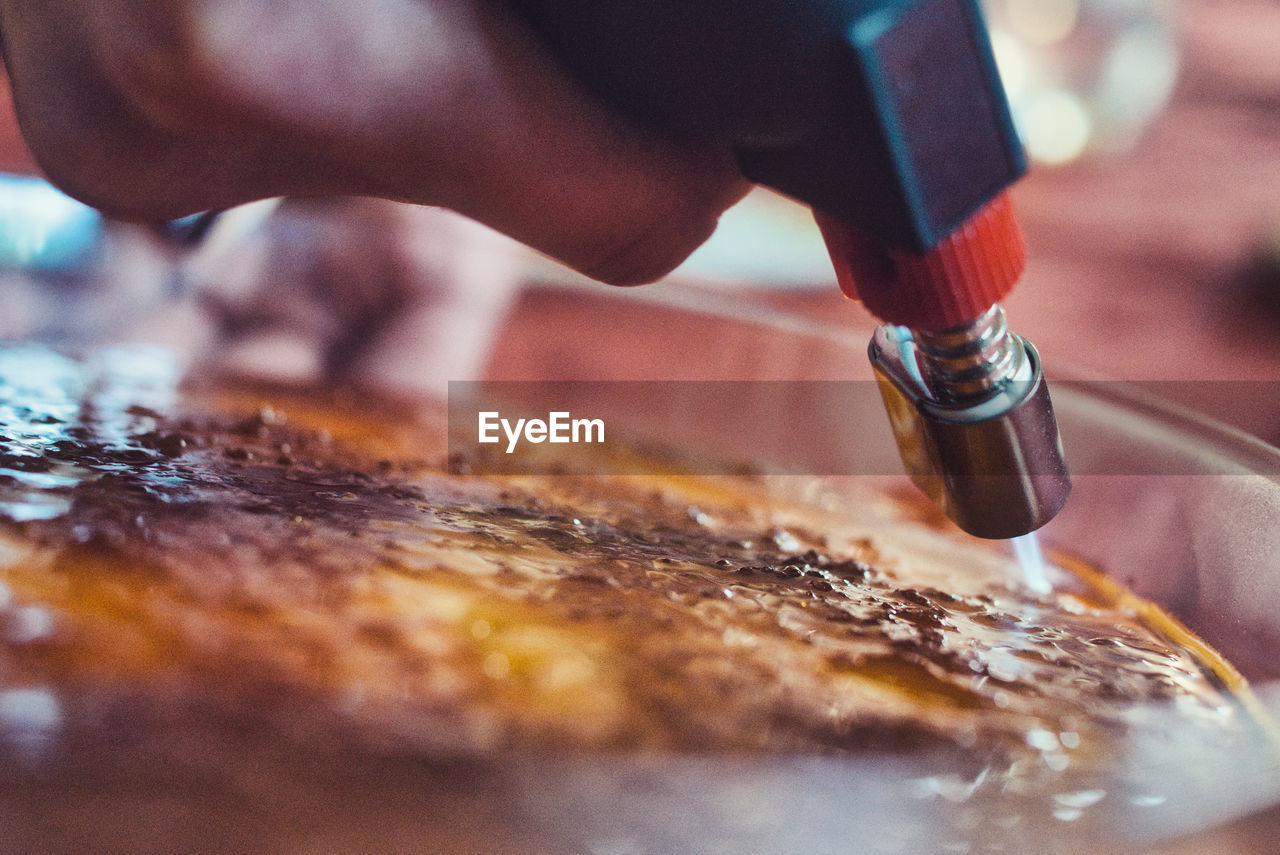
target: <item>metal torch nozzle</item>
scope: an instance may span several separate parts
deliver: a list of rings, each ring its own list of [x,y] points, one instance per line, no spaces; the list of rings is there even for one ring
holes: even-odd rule
[[[1008,329],[1003,309],[997,304],[969,323],[938,331],[916,331],[900,326],[884,325],[876,331],[868,350],[904,464],[913,481],[965,531],[983,538],[1009,538],[1029,533],[1052,519],[1065,503],[1071,484],[1047,387],[1035,347]]]

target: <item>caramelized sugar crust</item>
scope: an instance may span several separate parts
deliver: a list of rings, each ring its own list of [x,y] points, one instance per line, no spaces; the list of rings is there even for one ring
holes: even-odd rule
[[[512,750],[759,752],[840,752],[946,746],[1002,762],[1085,756],[1130,719],[1134,705],[1177,698],[1184,716],[1215,722],[1232,719],[1235,672],[1168,619],[1114,589],[1076,579],[1052,596],[1037,595],[1018,584],[1015,567],[988,549],[921,524],[900,501],[845,485],[765,477],[485,477],[445,474],[442,419],[433,411],[375,401],[351,392],[254,388],[210,381],[176,389],[160,355],[114,350],[82,363],[29,349],[0,354],[0,493],[7,636],[2,658],[5,685],[48,694],[58,725],[27,740],[35,746],[112,720],[161,734],[199,721],[281,734],[287,740],[381,746],[440,759],[475,758]]]

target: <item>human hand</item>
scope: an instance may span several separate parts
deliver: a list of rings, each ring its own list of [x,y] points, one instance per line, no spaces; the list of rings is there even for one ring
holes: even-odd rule
[[[366,195],[452,208],[599,279],[623,285],[651,281],[669,271],[710,235],[719,214],[747,190],[727,150],[666,139],[611,112],[565,75],[500,3],[478,0],[123,0],[107,4],[79,0],[0,0],[0,26],[19,119],[28,145],[48,177],[66,191],[116,217],[155,221],[272,196]]]

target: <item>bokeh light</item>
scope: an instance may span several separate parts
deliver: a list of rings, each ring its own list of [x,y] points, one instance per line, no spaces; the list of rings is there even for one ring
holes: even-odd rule
[[[1090,152],[1120,153],[1129,149],[1169,101],[1178,76],[1179,56],[1174,23],[1176,10],[1175,0],[986,0],[985,5],[995,55],[1018,127],[1032,160],[1049,164],[1064,164]]]

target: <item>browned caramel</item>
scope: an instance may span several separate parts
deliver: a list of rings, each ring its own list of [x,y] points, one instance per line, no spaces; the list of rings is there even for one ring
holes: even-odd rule
[[[1032,780],[1100,760],[1143,703],[1176,700],[1178,715],[1213,729],[1239,727],[1238,676],[1160,610],[1093,579],[1063,577],[1060,593],[1038,596],[1019,585],[1013,565],[989,549],[911,521],[899,501],[854,486],[765,477],[480,477],[443,474],[442,424],[428,415],[348,395],[206,384],[177,393],[136,353],[76,363],[39,351],[0,353],[0,574],[5,602],[0,703],[18,710],[0,723],[8,750],[41,775],[83,763],[186,770],[216,790],[240,757],[269,749],[286,770],[313,752],[376,757],[387,751],[437,762],[470,762],[513,752],[835,753],[942,749]]]

